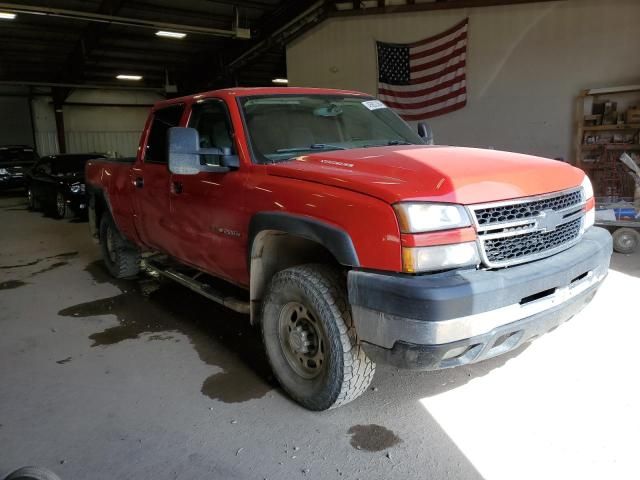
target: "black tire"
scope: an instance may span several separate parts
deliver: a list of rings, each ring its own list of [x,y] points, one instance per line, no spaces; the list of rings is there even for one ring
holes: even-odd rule
[[[630,228],[618,228],[612,235],[613,237],[613,247],[616,252],[626,254],[634,253],[640,244],[640,233]]]
[[[69,218],[73,216],[73,212],[69,207],[66,202],[66,198],[62,192],[58,191],[55,197],[54,202],[51,206],[51,214],[54,218],[61,219]]]
[[[139,272],[140,268],[140,252],[129,242],[121,235],[109,213],[105,213],[101,218],[99,234],[101,249],[104,263],[111,275],[116,278],[128,278],[136,276]]]
[[[40,209],[40,206],[38,201],[35,197],[31,188],[32,187],[28,187],[26,192],[28,203],[28,209],[31,211],[36,211]]]
[[[53,472],[47,469],[39,467],[30,467],[23,467],[13,472],[6,477],[5,480],[60,480],[60,478]]]
[[[271,281],[263,306],[262,333],[266,351],[271,367],[282,388],[296,401],[309,410],[320,411],[338,407],[355,399],[365,391],[372,381],[375,371],[375,363],[367,357],[357,340],[355,328],[352,321],[344,275],[327,265],[310,264],[290,268],[277,273]]]

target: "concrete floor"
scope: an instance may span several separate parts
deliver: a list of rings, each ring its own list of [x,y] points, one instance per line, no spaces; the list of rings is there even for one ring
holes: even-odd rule
[[[36,464],[54,469],[64,480],[169,479],[401,478],[448,479],[633,478],[640,469],[637,451],[640,422],[636,345],[640,332],[636,303],[640,289],[640,255],[615,255],[610,276],[588,309],[559,329],[515,353],[469,367],[434,373],[413,373],[379,366],[371,390],[354,403],[333,411],[312,414],[293,403],[273,384],[257,335],[242,318],[176,285],[157,286],[153,281],[115,282],[100,267],[98,247],[91,241],[86,223],[58,221],[28,212],[22,197],[0,196],[0,477],[21,465]]]

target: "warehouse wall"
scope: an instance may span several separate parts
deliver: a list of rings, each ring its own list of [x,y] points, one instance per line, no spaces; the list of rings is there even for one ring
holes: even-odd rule
[[[27,93],[24,89],[5,86],[0,88],[0,145],[13,144],[17,144],[33,146],[34,141],[33,134],[33,129]]]
[[[148,114],[149,105],[161,99],[160,95],[150,92],[117,91],[111,90],[75,90],[66,101],[71,104],[63,107],[67,149],[68,153],[91,152],[109,152],[122,156],[133,156],[136,152],[141,132]],[[55,114],[50,97],[37,97],[33,102],[35,131],[38,150],[41,155],[59,152],[56,134]]]
[[[639,26],[640,0],[566,0],[554,2],[519,5],[329,19],[288,46],[287,51],[288,77],[292,86],[311,86],[353,89],[375,94],[377,89],[375,40],[404,43],[416,41],[447,29],[466,17],[470,17],[467,70],[469,104],[462,110],[430,120],[438,143],[445,144],[487,147],[571,159],[574,128],[575,98],[581,89],[640,83]]]

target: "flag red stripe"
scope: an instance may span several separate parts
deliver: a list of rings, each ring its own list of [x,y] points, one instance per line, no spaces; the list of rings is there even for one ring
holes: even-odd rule
[[[461,88],[456,90],[453,90],[443,95],[437,96],[423,102],[407,104],[403,103],[398,103],[391,101],[385,101],[384,103],[388,106],[395,109],[400,110],[414,110],[427,107],[441,103],[444,101],[452,99],[464,94],[466,94],[466,85]]]
[[[462,32],[451,40],[441,45],[421,52],[415,53],[410,54],[410,60],[414,60],[426,57],[442,51],[455,45],[463,39],[466,39],[467,35],[466,31]]]
[[[410,82],[411,85],[416,85],[438,79],[447,74],[455,71],[466,66],[466,59],[462,59],[461,61],[446,68],[441,71],[431,74],[420,77],[412,78]]]
[[[390,89],[379,88],[379,94],[384,95],[392,96],[400,98],[412,98],[427,95],[454,85],[459,82],[465,80],[466,74],[463,72],[452,79],[438,84],[432,87],[414,91],[398,91]]]
[[[410,66],[410,73],[418,72],[432,68],[436,66],[446,64],[450,60],[463,54],[466,52],[466,43],[465,45],[451,52],[450,54],[436,60],[420,65]],[[442,75],[442,73],[439,74]]]
[[[430,112],[421,114],[411,115],[406,115],[400,114],[401,118],[407,121],[414,121],[421,120],[434,117],[455,111],[463,108],[466,104],[466,98],[460,102],[447,107]]]
[[[425,39],[419,41],[408,45],[411,47],[416,47],[425,45],[431,42],[434,42],[455,32],[459,29],[463,27],[468,24],[468,17],[458,24],[445,31],[441,33]]]

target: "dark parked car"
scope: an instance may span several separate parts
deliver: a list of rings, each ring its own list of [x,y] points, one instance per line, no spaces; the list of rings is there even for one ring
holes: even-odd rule
[[[85,191],[84,168],[87,161],[93,159],[105,159],[103,154],[63,154],[42,157],[26,174],[25,182],[30,210],[42,210],[58,218],[63,218],[86,213],[87,201]]]
[[[0,147],[0,189],[7,189],[21,187],[24,185],[24,177],[25,171],[31,167],[38,159],[38,155],[33,148],[25,145],[5,145]]]

